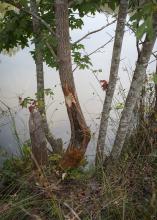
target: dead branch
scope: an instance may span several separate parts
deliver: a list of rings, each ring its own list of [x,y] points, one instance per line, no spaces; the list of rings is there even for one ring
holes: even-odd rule
[[[103,26],[100,28],[96,30],[90,32],[85,35],[73,43],[74,44],[78,43],[90,35],[94,34],[95,33],[99,32],[103,30],[109,26],[116,22],[116,20],[113,20],[113,21],[104,26]]]
[[[78,220],[81,220],[77,213],[65,202],[63,203],[65,207],[66,206],[71,212]]]
[[[110,37],[112,38],[104,44],[93,51],[86,56],[90,56],[99,51],[101,51],[99,50],[103,48],[111,42],[113,42],[111,41],[115,38],[114,37]]]
[[[37,220],[42,220],[41,217],[35,214],[33,214],[26,210],[24,207],[20,207],[21,210],[28,216],[32,219]]]

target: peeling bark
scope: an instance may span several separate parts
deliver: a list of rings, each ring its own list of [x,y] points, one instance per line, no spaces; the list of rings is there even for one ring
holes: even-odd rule
[[[90,140],[90,133],[89,129],[86,124],[79,102],[76,91],[75,86],[72,70],[71,53],[70,39],[69,32],[69,27],[68,4],[68,0],[55,0],[55,10],[56,28],[56,32],[58,40],[57,53],[59,64],[59,73],[63,92],[65,99],[66,106],[70,122],[71,128],[71,139],[68,148],[63,157],[61,161],[61,166],[64,168],[78,167],[80,163],[83,158],[86,151],[87,146]]]
[[[150,40],[147,35],[138,59],[137,62],[133,77],[129,92],[126,101],[125,106],[122,112],[122,114],[119,125],[115,141],[111,153],[111,158],[116,161],[119,157],[121,153],[126,136],[131,119],[132,113],[138,99],[139,99],[141,90],[142,88],[143,82],[145,78],[146,71],[151,54],[154,46],[157,34],[157,12],[153,17],[154,36]]]
[[[41,34],[40,22],[37,18],[33,17],[32,16],[33,28],[35,43],[35,61],[36,65],[37,83],[37,95],[39,106],[39,111],[42,117],[42,124],[45,135],[47,140],[51,146],[54,153],[61,153],[62,151],[62,143],[61,139],[58,139],[56,140],[51,133],[49,129],[49,128],[46,116],[45,104],[44,85],[44,80],[43,61],[43,56],[41,46],[42,39]],[[31,12],[36,15],[38,15],[38,7],[36,1],[37,0],[31,0],[30,2]]]
[[[104,151],[106,135],[107,134],[108,120],[111,108],[113,97],[115,91],[118,74],[120,59],[121,52],[123,39],[125,27],[125,23],[128,9],[128,1],[126,0],[121,0],[120,3],[119,11],[118,16],[115,39],[114,43],[112,59],[111,64],[110,74],[109,83],[106,93],[105,101],[104,101],[101,119],[98,138],[96,156],[96,166],[102,165],[104,158]]]
[[[40,113],[35,111],[33,111],[30,113],[29,124],[29,128],[31,141],[32,147],[32,152],[35,162],[34,160],[34,165],[37,169],[36,163],[40,166],[46,165],[48,160],[47,152],[47,148],[46,139],[44,132],[42,128],[42,119]]]

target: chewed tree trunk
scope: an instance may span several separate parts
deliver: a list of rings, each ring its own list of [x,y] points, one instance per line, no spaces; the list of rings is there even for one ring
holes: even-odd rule
[[[30,112],[29,125],[30,136],[31,140],[32,148],[33,160],[35,168],[38,168],[38,166],[42,166],[47,164],[48,159],[47,152],[47,147],[45,134],[42,128],[42,119],[41,114],[37,111],[32,110],[34,111]]]
[[[58,139],[56,140],[51,133],[49,129],[49,128],[46,116],[45,105],[44,85],[44,80],[43,61],[43,56],[41,46],[42,38],[41,34],[40,21],[34,17],[32,17],[33,27],[34,36],[35,44],[35,60],[36,66],[37,84],[37,97],[39,105],[39,111],[42,117],[42,124],[45,135],[47,140],[51,146],[54,153],[60,153],[62,150],[62,144],[61,139]],[[38,15],[38,7],[36,1],[37,0],[31,0],[30,3],[30,5],[32,13]]]
[[[64,94],[65,102],[70,122],[71,128],[71,139],[68,148],[65,153],[61,162],[61,166],[64,168],[78,167],[80,163],[83,158],[86,151],[87,146],[90,140],[90,133],[89,129],[86,124],[79,102],[76,91],[74,81],[72,70],[71,53],[70,39],[69,32],[69,27],[68,4],[68,0],[55,0],[55,8],[56,30],[56,34],[58,39],[57,54],[59,65],[59,72],[62,88]]]
[[[153,17],[153,25],[155,34],[154,35],[151,40],[147,35],[138,59],[137,62],[132,81],[130,88],[122,114],[119,125],[115,141],[111,153],[111,158],[114,160],[118,159],[121,153],[126,136],[131,119],[133,111],[133,110],[140,95],[140,94],[145,76],[146,70],[155,42],[157,34],[157,12]]]
[[[113,97],[115,91],[118,74],[120,59],[121,52],[123,39],[125,27],[126,18],[128,9],[128,0],[121,0],[119,10],[117,23],[116,32],[114,43],[110,72],[109,85],[107,89],[106,94],[105,100],[103,106],[102,114],[101,119],[99,133],[97,146],[96,157],[96,166],[101,166],[103,162],[104,158],[104,149],[107,131],[108,124],[108,120],[111,108]]]

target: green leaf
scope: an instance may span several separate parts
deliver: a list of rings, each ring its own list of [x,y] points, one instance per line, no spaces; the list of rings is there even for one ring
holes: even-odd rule
[[[46,95],[49,96],[47,95],[53,96],[54,95],[53,91],[49,88],[48,89],[44,89],[45,95]]]
[[[140,6],[142,7],[137,9],[134,8],[135,13],[131,16],[130,20],[132,28],[133,28],[136,33],[137,39],[141,39],[145,33],[146,34],[147,34],[150,39],[153,37],[154,31],[153,32],[152,17],[153,13],[156,9],[155,8],[157,7],[157,3],[154,3],[151,1],[146,3]]]
[[[124,103],[118,103],[115,107],[116,110],[119,110],[124,108]]]
[[[136,33],[137,39],[141,39],[146,31],[146,26],[145,21],[143,24],[138,27],[140,28],[138,28]]]
[[[157,84],[157,74],[153,74],[153,75],[152,79],[155,84]]]

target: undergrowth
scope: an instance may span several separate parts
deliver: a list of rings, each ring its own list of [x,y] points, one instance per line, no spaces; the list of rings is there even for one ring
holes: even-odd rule
[[[30,219],[54,220],[70,219],[92,220],[153,220],[157,219],[157,169],[156,132],[146,122],[137,126],[127,140],[124,150],[118,163],[113,163],[107,168],[102,167],[102,172],[96,173],[93,166],[87,169],[83,169],[86,165],[86,160],[80,168],[61,171],[59,165],[60,155],[50,155],[48,166],[36,171],[32,170],[32,165],[29,147],[25,145],[23,158],[11,158],[5,161],[0,177],[1,178],[0,193],[0,219],[5,220],[32,220]]]

